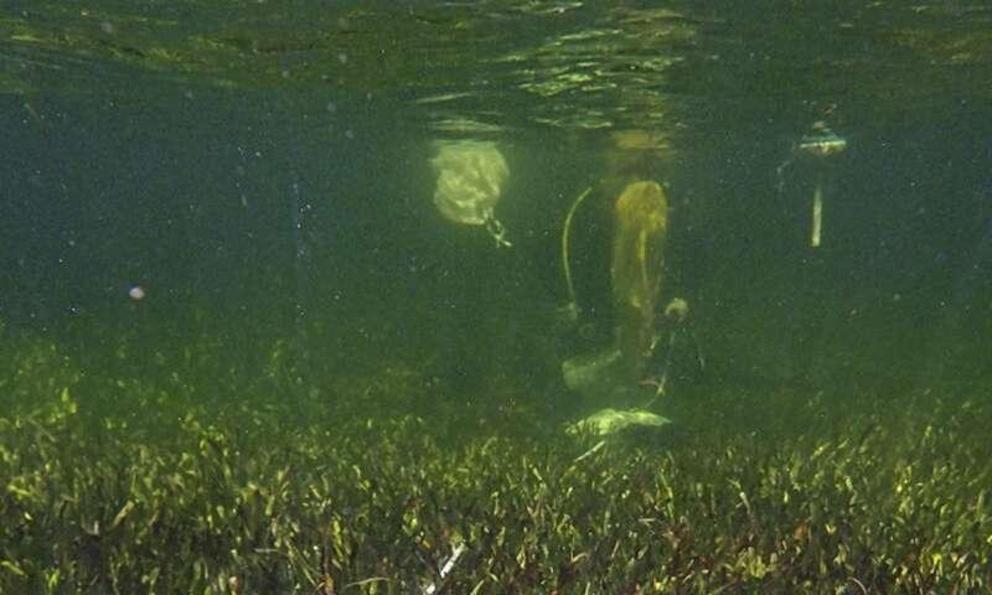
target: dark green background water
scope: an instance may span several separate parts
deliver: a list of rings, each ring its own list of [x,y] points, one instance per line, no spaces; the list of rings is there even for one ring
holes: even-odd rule
[[[608,271],[611,197],[595,196],[576,217],[574,262],[585,330],[578,336],[559,333],[554,310],[566,301],[558,251],[562,220],[575,195],[604,176],[610,131],[641,127],[670,136],[676,156],[661,167],[673,204],[666,296],[684,295],[693,307],[692,325],[708,364],[702,375],[687,365],[671,387],[675,394],[701,386],[797,386],[804,394],[871,388],[894,394],[936,389],[983,394],[992,380],[988,349],[992,323],[992,11],[977,4],[892,5],[876,3],[748,3],[669,4],[665,10],[641,2],[369,3],[160,3],[110,2],[7,2],[0,23],[0,313],[5,341],[49,340],[90,375],[170,375],[173,357],[185,358],[191,374],[252,377],[279,359],[292,381],[272,386],[273,399],[326,389],[336,374],[409,366],[472,407],[474,394],[507,385],[521,401],[569,400],[558,378],[562,359],[600,347],[610,334]],[[447,137],[498,141],[511,167],[499,214],[515,246],[499,251],[481,229],[457,227],[434,211],[431,142]],[[786,170],[784,191],[778,193],[776,171],[812,122],[823,119],[848,140],[848,149],[828,163],[822,248],[808,247],[808,213],[817,167],[800,161]],[[131,283],[146,288],[145,300],[129,300]]]

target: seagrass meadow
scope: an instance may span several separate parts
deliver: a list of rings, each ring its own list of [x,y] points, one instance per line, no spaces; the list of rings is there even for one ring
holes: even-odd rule
[[[293,404],[265,397],[274,386],[294,376],[273,360],[260,376],[220,369],[193,374],[93,377],[51,343],[36,340],[4,343],[0,432],[0,593],[148,592],[249,593],[467,593],[898,592],[968,593],[988,591],[992,550],[992,444],[984,439],[992,414],[985,398],[937,391],[888,399],[850,393],[804,397],[789,387],[770,393],[705,385],[669,404],[679,423],[666,433],[633,430],[601,443],[598,436],[572,437],[541,421],[548,415],[510,387],[480,395],[492,401],[481,411],[444,403],[446,387],[397,362],[375,374],[328,377]],[[179,369],[187,352],[155,355],[163,369]],[[240,393],[204,401],[190,396],[223,389]],[[202,362],[220,344],[194,345]],[[456,549],[461,552],[441,577],[441,571]]]

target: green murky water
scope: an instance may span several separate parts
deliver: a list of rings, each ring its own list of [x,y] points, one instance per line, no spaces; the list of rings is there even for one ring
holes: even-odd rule
[[[989,589],[992,511],[988,502],[992,371],[992,10],[976,4],[783,3],[539,2],[9,2],[0,15],[0,353],[0,591],[411,592],[649,592],[800,589],[827,592]],[[622,252],[652,283],[618,292],[616,199],[633,179],[659,182],[666,200],[664,246]],[[603,408],[644,409],[674,422],[600,437],[565,431]],[[625,324],[635,324],[650,353],[618,373],[607,363]],[[486,147],[466,160],[439,158],[443,146]],[[464,220],[437,202],[442,187],[452,188]],[[639,310],[623,314],[617,302],[636,293]],[[678,297],[687,308],[679,321],[664,308]]]

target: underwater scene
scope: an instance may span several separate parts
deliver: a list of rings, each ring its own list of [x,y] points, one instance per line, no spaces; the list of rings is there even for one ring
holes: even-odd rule
[[[550,0],[267,2],[255,0],[12,0],[0,17],[0,593],[424,594],[545,593],[978,593],[992,591],[992,9],[984,2],[679,2]]]

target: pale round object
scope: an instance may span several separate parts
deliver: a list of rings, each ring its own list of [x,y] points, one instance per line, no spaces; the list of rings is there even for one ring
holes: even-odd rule
[[[438,153],[431,162],[438,175],[434,203],[442,215],[453,222],[470,225],[484,225],[493,219],[493,211],[500,198],[502,190],[509,173],[509,169],[505,159],[494,143],[486,141],[445,141],[437,143]]]

